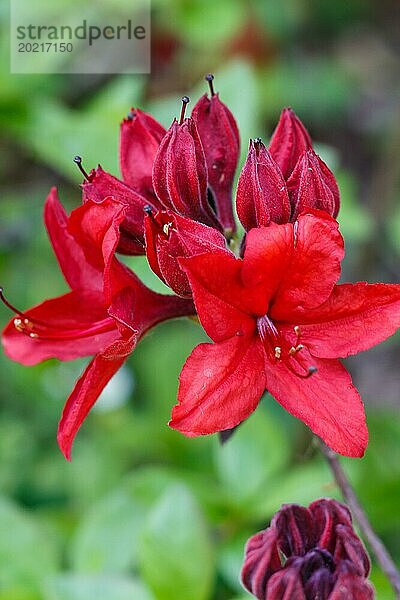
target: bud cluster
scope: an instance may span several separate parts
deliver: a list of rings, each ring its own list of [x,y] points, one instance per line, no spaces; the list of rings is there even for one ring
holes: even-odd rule
[[[244,587],[259,600],[373,600],[373,589],[366,579],[370,568],[369,558],[360,540],[354,531],[350,513],[346,506],[332,499],[321,499],[314,502],[307,508],[296,505],[285,505],[275,515],[269,528],[253,536],[247,543],[242,574],[242,580]]]

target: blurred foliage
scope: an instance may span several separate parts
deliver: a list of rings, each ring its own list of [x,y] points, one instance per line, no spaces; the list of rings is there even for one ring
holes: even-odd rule
[[[55,443],[56,424],[64,401],[86,361],[58,364],[53,360],[28,370],[0,356],[0,600],[230,600],[246,599],[238,579],[246,538],[266,525],[283,502],[307,503],[323,495],[339,497],[330,473],[313,446],[309,432],[267,396],[254,414],[222,448],[216,437],[189,440],[165,426],[176,398],[177,376],[187,355],[205,336],[195,322],[186,320],[162,325],[144,339],[124,369],[111,382],[78,436],[71,465],[64,461]],[[214,71],[217,87],[239,121],[244,159],[249,136],[269,137],[283,105],[292,105],[308,126],[324,159],[335,169],[342,193],[341,225],[348,252],[344,267],[344,279],[398,280],[400,248],[400,145],[398,16],[397,2],[297,0],[219,0],[153,0],[153,71],[151,76],[10,76],[7,61],[8,16],[4,3],[1,8],[3,43],[0,49],[0,280],[15,305],[25,307],[66,290],[47,242],[41,218],[43,200],[50,186],[57,184],[68,209],[78,204],[80,177],[70,159],[79,152],[88,169],[100,162],[103,167],[118,175],[118,124],[131,105],[140,105],[168,125],[179,109],[179,96],[188,92],[193,101],[206,89],[202,79],[205,72]],[[397,339],[348,363],[367,404],[371,443],[363,461],[343,461],[372,522],[396,559],[400,559],[400,440],[398,359],[400,343]],[[151,287],[164,287],[148,271],[145,258],[126,260]],[[379,600],[395,598],[378,567],[371,572]],[[5,323],[10,314],[0,305],[0,322]]]

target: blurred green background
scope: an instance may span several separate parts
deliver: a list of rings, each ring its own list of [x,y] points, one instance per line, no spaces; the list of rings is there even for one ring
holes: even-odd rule
[[[85,362],[50,362],[27,369],[0,356],[0,600],[244,600],[247,596],[237,582],[246,538],[268,524],[273,513],[285,502],[307,503],[323,495],[339,497],[330,473],[314,448],[308,429],[286,414],[269,396],[223,449],[215,436],[188,440],[165,425],[176,397],[178,371],[194,345],[205,339],[201,329],[188,319],[163,325],[148,335],[104,393],[79,434],[70,465],[61,457],[54,437],[62,406]],[[342,196],[341,225],[347,246],[343,280],[399,281],[400,235],[400,61],[398,0],[284,0],[218,0],[153,0],[152,76],[10,76],[8,66],[8,14],[1,3],[2,30],[0,92],[0,280],[13,304],[23,308],[66,291],[42,225],[42,203],[51,185],[56,184],[68,210],[80,203],[80,177],[71,158],[80,153],[88,170],[98,163],[118,176],[118,127],[131,105],[150,110],[166,127],[179,109],[179,99],[185,92],[195,101],[205,90],[204,73],[214,72],[216,86],[238,120],[241,132],[243,161],[249,137],[269,137],[283,106],[291,105],[310,129],[317,149],[337,174]],[[382,346],[346,362],[366,403],[371,441],[364,460],[343,461],[372,522],[394,556],[400,560],[400,487],[399,356],[400,340],[397,335]],[[371,573],[380,600],[395,598],[376,564]],[[131,259],[127,262],[151,285],[161,286],[148,272],[144,259]],[[0,305],[0,321],[3,325],[11,315]]]

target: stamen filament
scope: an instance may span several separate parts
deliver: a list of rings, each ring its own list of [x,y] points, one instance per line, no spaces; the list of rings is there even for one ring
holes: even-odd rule
[[[73,328],[69,328],[63,325],[59,326],[54,324],[50,324],[34,318],[19,310],[8,301],[4,294],[3,287],[0,286],[0,299],[9,309],[17,315],[13,321],[15,329],[19,332],[32,338],[39,338],[42,340],[72,340],[91,336],[113,330],[115,327],[115,321],[110,317],[89,324],[85,329],[83,324],[81,329]]]
[[[113,330],[115,326],[113,319],[108,317],[89,326],[85,329],[78,329],[58,328],[52,325],[47,325],[46,328],[42,327],[43,332],[41,332],[41,326],[36,326],[36,323],[28,320],[14,319],[14,327],[20,332],[32,338],[38,338],[41,340],[73,340],[108,332]]]
[[[84,168],[82,164],[82,159],[79,155],[75,156],[73,160],[78,167],[81,172],[86,180],[90,182],[90,178],[88,174]]]
[[[182,100],[182,105],[179,123],[180,126],[183,123],[185,116],[186,109],[187,105],[190,101],[189,97],[187,96],[183,96],[181,100]]]
[[[211,96],[215,96],[214,86],[213,85],[214,75],[210,73],[205,76],[205,80],[207,81],[209,85],[210,91]]]

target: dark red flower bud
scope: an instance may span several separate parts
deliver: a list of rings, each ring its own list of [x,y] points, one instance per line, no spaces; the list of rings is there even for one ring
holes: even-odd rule
[[[218,93],[214,93],[212,86],[212,75],[207,76],[211,89],[211,94],[209,98],[206,94],[202,96],[193,108],[192,117],[196,124],[204,150],[208,173],[208,185],[214,200],[218,219],[225,231],[231,233],[235,231],[235,224],[232,207],[232,187],[240,150],[240,141],[238,128],[234,117],[229,109],[220,99]]]
[[[328,167],[316,153],[312,149],[303,153],[287,182],[287,186],[292,207],[292,214],[291,221],[295,220],[302,211],[309,208],[314,208],[322,210],[335,218],[339,212],[340,198],[338,187],[333,174]]]
[[[329,600],[374,600],[374,591],[372,586],[367,580],[362,578],[357,575],[357,572],[353,565],[347,561],[343,561],[338,568],[336,582],[329,597]]]
[[[305,598],[322,598],[320,599],[330,598],[329,594],[332,587],[332,574],[326,569],[319,569],[313,573],[313,574],[304,586]]]
[[[249,539],[246,545],[245,556],[245,561],[242,568],[241,577],[244,587],[252,593],[258,598],[266,599],[267,587],[270,576],[281,569],[281,561],[277,541],[277,531],[271,527],[256,534]]]
[[[278,533],[277,540],[279,547],[286,556],[303,556],[313,547],[315,542],[314,535],[313,519],[308,509],[297,505],[284,505],[278,513],[274,517],[271,525],[276,528]]]
[[[359,574],[363,576],[367,576],[370,570],[370,561],[359,538],[354,532],[351,526],[349,526],[338,524],[336,527],[336,542],[334,550],[334,557],[335,561],[347,560],[351,562]]]
[[[265,600],[307,600],[304,591],[300,574],[300,564],[295,564],[292,566],[276,573],[270,578],[265,596],[256,596]]]
[[[153,173],[153,183],[156,194],[164,207],[185,216],[214,227],[219,227],[218,221],[208,202],[207,195],[207,169],[203,147],[194,120],[190,118],[183,119],[183,110],[180,122],[175,119],[162,141],[154,162]],[[188,103],[185,99],[184,106]]]
[[[127,206],[125,218],[120,227],[120,239],[117,247],[117,251],[129,255],[138,255],[145,254],[143,222],[144,220],[144,207],[149,204],[146,199],[127,185],[99,167],[91,171],[88,177],[88,181],[84,181],[82,185],[83,195],[83,201],[91,200],[100,203],[107,197],[111,197]],[[158,202],[154,201],[155,207],[159,206]]]
[[[187,276],[181,268],[178,259],[182,257],[189,257],[207,252],[226,251],[225,238],[220,232],[203,224],[181,216],[168,210],[154,214],[148,209],[145,221],[145,231],[147,258],[152,269],[169,287],[179,295],[185,297],[191,297],[191,289]]]
[[[249,152],[238,181],[236,207],[239,218],[246,230],[256,227],[266,226],[272,221],[278,223],[287,223],[290,219],[290,203],[285,181],[279,168],[260,139],[250,140]]]
[[[320,499],[310,504],[308,509],[312,516],[313,524],[315,531],[316,537],[319,541],[319,546],[327,550],[333,555],[336,543],[336,527],[340,524],[352,527],[352,520],[350,512],[347,506],[338,502],[334,502],[329,499]]]
[[[126,119],[121,123],[120,134],[120,167],[123,180],[131,187],[140,194],[146,198],[148,202],[153,202],[154,198],[154,192],[152,182],[152,171],[154,159],[158,150],[160,143],[166,132],[165,128],[160,124],[150,115],[138,109],[131,109],[131,111]]]
[[[295,505],[284,505],[274,517],[269,528],[251,537],[246,546],[245,559],[242,571],[242,580],[244,587],[259,600],[344,600],[349,598],[373,600],[373,590],[366,578],[369,572],[369,560],[364,547],[352,528],[351,514],[344,505],[334,500],[322,499],[311,504],[308,509]]]
[[[307,150],[312,148],[312,144],[310,136],[308,132],[300,120],[291,108],[283,108],[278,124],[272,136],[269,147],[269,151],[275,161],[279,166],[285,179],[288,179],[302,154]]]

